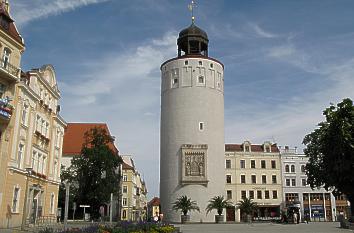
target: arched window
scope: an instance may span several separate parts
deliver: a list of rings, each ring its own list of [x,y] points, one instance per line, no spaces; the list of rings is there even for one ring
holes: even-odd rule
[[[295,165],[291,165],[291,172],[294,173],[295,173]]]
[[[306,172],[305,167],[305,165],[301,165],[301,172],[304,173]]]
[[[289,165],[286,165],[285,168],[285,172],[289,172]]]

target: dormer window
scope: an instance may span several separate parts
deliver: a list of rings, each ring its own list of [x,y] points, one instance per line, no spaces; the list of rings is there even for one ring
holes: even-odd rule
[[[245,152],[250,152],[250,146],[249,145],[245,145]]]
[[[202,61],[200,61],[198,62],[201,67],[202,65]]]

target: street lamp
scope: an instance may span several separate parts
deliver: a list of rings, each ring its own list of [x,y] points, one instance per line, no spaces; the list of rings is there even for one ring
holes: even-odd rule
[[[31,168],[26,168],[26,179],[27,177],[26,184],[25,195],[24,199],[23,212],[22,219],[21,230],[23,230],[25,229],[27,213],[27,208],[28,202],[27,204],[28,198],[28,190],[29,182],[29,178],[32,172],[32,168],[30,167]]]

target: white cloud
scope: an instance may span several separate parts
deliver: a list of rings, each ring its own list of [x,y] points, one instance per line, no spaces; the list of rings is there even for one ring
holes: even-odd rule
[[[249,23],[249,25],[254,32],[260,37],[265,38],[274,38],[278,37],[278,35],[268,32],[261,28],[258,24],[254,23]]]
[[[13,16],[16,20],[16,25],[21,26],[33,20],[40,18],[47,17],[51,15],[55,15],[70,11],[83,6],[105,2],[110,0],[35,0],[27,1],[19,0],[15,0],[10,4],[12,4],[12,8],[17,10],[12,12]]]
[[[60,86],[63,98],[62,105],[62,112],[65,119],[69,122],[107,122],[111,132],[116,138],[116,142],[121,154],[132,154],[138,169],[145,177],[148,182],[149,192],[153,195],[158,195],[159,157],[159,115],[160,107],[160,75],[159,68],[162,62],[176,55],[177,51],[175,32],[169,32],[158,38],[149,40],[137,48],[126,48],[124,52],[106,54],[101,58],[97,58],[94,63],[89,57],[90,62],[76,66],[80,71],[80,77],[73,79],[67,79]]]

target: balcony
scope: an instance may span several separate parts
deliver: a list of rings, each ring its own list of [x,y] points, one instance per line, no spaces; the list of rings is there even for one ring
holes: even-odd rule
[[[5,77],[11,80],[18,80],[20,69],[17,67],[8,62],[1,61],[0,64],[0,68],[1,74],[5,74]]]
[[[1,119],[6,120],[4,121],[9,121],[12,115],[13,110],[13,106],[9,104],[9,100],[10,101],[8,97],[0,99],[0,115]]]

